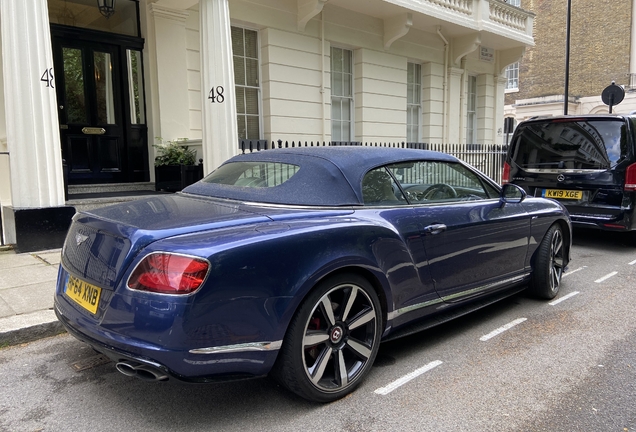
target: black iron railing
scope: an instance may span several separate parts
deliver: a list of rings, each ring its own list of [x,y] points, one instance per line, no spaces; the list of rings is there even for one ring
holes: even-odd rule
[[[370,143],[352,142],[289,141],[279,140],[275,141],[259,140],[239,140],[239,148],[242,153],[271,149],[302,147],[352,146],[382,147],[395,148],[409,148],[438,151],[450,154],[473,166],[500,184],[502,169],[508,146],[496,144],[451,144],[429,143],[389,142],[374,142]]]

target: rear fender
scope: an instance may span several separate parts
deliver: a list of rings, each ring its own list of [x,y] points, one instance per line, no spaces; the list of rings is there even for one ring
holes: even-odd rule
[[[296,310],[314,286],[327,276],[339,271],[356,271],[366,276],[377,291],[384,305],[393,305],[391,283],[387,274],[392,263],[381,255],[387,244],[395,245],[392,251],[403,249],[403,242],[395,232],[383,227],[372,226],[362,221],[356,222],[349,219],[346,223],[329,221],[304,221],[293,226],[281,223],[259,224],[248,230],[244,227],[175,237],[152,243],[141,252],[131,267],[152,251],[169,251],[204,257],[211,262],[211,272],[202,288],[191,298],[188,315],[202,320],[196,325],[205,325],[208,310],[215,309],[215,316],[232,317],[232,330],[220,318],[217,324],[232,334],[238,332],[241,325],[259,333],[253,337],[257,340],[281,340]],[[410,259],[409,253],[403,253],[398,259]],[[245,326],[246,320],[259,325]]]

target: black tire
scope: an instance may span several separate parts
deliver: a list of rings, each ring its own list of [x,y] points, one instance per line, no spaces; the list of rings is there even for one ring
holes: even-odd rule
[[[340,274],[328,278],[317,285],[300,306],[291,322],[272,372],[273,377],[289,390],[306,399],[317,402],[330,402],[343,397],[351,392],[360,384],[371,368],[376,357],[380,341],[382,320],[381,306],[376,293],[367,280],[354,274]]]
[[[531,291],[536,297],[544,299],[553,299],[558,293],[565,264],[565,257],[567,253],[562,230],[558,224],[554,224],[549,228],[536,251],[533,271],[530,284]]]

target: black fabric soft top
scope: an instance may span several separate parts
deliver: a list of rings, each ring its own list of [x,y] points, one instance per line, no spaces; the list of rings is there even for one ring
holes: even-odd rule
[[[250,188],[212,183],[207,183],[204,179],[184,189],[183,193],[224,198],[249,202],[258,202],[274,204],[310,206],[350,206],[363,204],[361,180],[369,170],[385,165],[421,160],[433,160],[453,162],[458,161],[455,157],[439,152],[411,149],[350,146],[341,147],[307,147],[267,150],[236,156],[226,161],[223,165],[239,161],[252,162],[279,162],[300,166],[298,172],[287,181],[278,186],[262,188]]]

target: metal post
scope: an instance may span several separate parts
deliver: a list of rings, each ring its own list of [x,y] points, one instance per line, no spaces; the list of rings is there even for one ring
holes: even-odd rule
[[[565,78],[564,101],[564,115],[568,115],[569,89],[569,71],[570,49],[570,35],[571,13],[571,0],[568,0],[567,3],[566,26],[566,45],[565,58],[566,56],[565,65]]]

